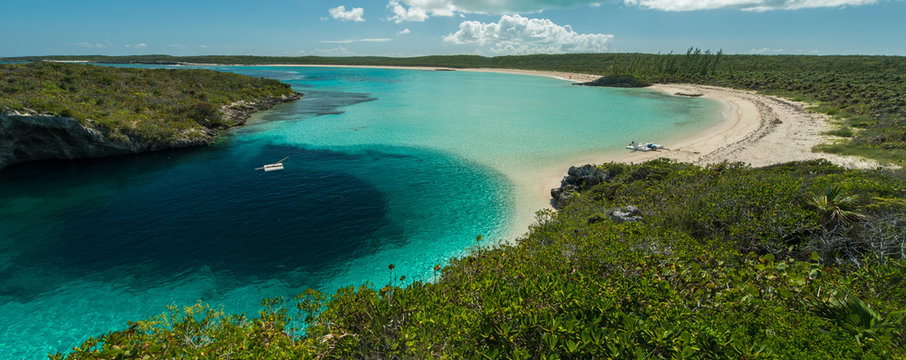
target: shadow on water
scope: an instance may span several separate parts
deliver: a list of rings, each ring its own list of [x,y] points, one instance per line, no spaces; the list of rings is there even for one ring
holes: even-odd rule
[[[40,222],[55,229],[51,234],[29,233],[28,229],[12,234],[19,251],[0,272],[0,277],[10,279],[23,276],[16,272],[31,271],[54,272],[56,281],[62,282],[86,276],[120,277],[123,271],[133,272],[138,288],[144,280],[153,283],[175,278],[186,272],[204,267],[238,277],[271,277],[287,271],[312,269],[329,264],[343,263],[390,241],[404,242],[402,234],[394,234],[393,226],[385,223],[387,200],[379,190],[355,174],[356,164],[382,155],[378,153],[348,154],[322,150],[315,151],[287,146],[265,145],[257,156],[243,157],[230,151],[181,151],[72,163],[54,162],[20,166],[0,175],[1,198],[15,197],[14,192],[41,192],[35,189],[67,187],[73,191],[54,195],[72,197],[73,203],[49,214],[38,212],[26,217],[53,216]],[[30,285],[7,281],[0,283],[0,295],[29,298],[54,287],[45,283]],[[252,170],[266,162],[276,161],[289,155],[284,171],[266,173]],[[35,176],[53,172],[53,177]],[[379,236],[383,244],[373,243]]]
[[[310,90],[304,91],[304,97],[300,100],[287,105],[287,107],[279,109],[281,111],[272,111],[265,114],[261,117],[264,121],[285,120],[295,120],[301,118],[308,118],[316,116],[338,114],[345,112],[342,108],[361,103],[377,100],[378,99],[366,93],[323,91]]]
[[[9,167],[0,173],[0,255],[0,292],[0,297],[11,297],[23,301],[53,289],[54,284],[89,277],[115,282],[128,271],[132,288],[150,287],[202,268],[237,278],[272,278],[288,271],[308,272],[324,266],[334,266],[389,245],[406,242],[404,231],[386,219],[388,200],[373,184],[355,174],[355,169],[387,159],[397,165],[400,155],[394,152],[365,151],[354,154],[263,144],[258,155],[250,157],[236,152],[237,133],[257,131],[252,125],[226,133],[213,148],[198,148],[75,161],[48,161]],[[322,69],[304,74],[280,68],[221,68],[216,69],[278,79],[305,90],[303,100],[284,104],[262,114],[249,125],[343,113],[343,108],[377,99],[366,93],[309,88],[312,82],[396,82],[393,72],[367,76],[345,69]],[[291,157],[284,172],[265,173],[251,169],[287,156]],[[425,160],[418,155],[401,163],[420,163]]]

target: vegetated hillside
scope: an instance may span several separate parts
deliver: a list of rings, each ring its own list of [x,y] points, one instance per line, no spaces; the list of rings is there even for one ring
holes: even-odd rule
[[[437,269],[434,283],[410,283],[388,263],[387,284],[345,288],[330,296],[310,290],[292,299],[266,299],[258,316],[225,315],[204,305],[172,310],[169,315],[131,324],[128,329],[92,339],[68,355],[68,359],[206,357],[295,359],[316,358],[443,358],[584,359],[588,358],[883,359],[906,357],[906,247],[906,176],[903,172],[846,170],[822,161],[793,163],[754,169],[736,163],[703,167],[658,160],[636,165],[608,164],[599,166],[607,179],[584,193],[573,195],[559,212],[541,211],[529,234],[512,245],[489,246],[479,237],[472,254]],[[614,215],[614,209],[642,216],[627,222]]]
[[[268,64],[382,65],[387,66],[428,66],[462,68],[478,67],[565,71],[605,75],[632,75],[647,83],[691,83],[721,86],[758,91],[813,103],[818,111],[833,115],[841,127],[831,134],[845,138],[838,143],[819,147],[823,151],[863,156],[899,165],[906,165],[906,57],[878,56],[726,55],[722,53],[690,49],[686,54],[569,54],[486,57],[471,55],[413,57],[409,58],[365,57],[314,57],[208,56],[176,57],[164,55],[151,55],[118,57],[100,56],[69,56],[10,58],[4,60],[62,59],[120,63],[177,63]]]
[[[14,111],[76,118],[82,125],[90,125],[107,131],[109,138],[136,137],[146,141],[167,141],[177,138],[208,136],[206,129],[219,129],[236,125],[237,118],[225,116],[221,108],[240,101],[259,102],[269,99],[295,98],[299,96],[289,86],[278,81],[204,70],[133,69],[77,64],[36,62],[32,63],[0,64],[0,112],[8,113]]]

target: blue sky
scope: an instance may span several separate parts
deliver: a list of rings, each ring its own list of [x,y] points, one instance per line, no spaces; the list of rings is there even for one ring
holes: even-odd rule
[[[741,54],[845,54],[906,55],[906,0],[462,0],[359,0],[337,1],[288,0],[252,1],[224,0],[219,1],[165,0],[142,2],[123,0],[11,0],[4,4],[4,29],[0,34],[0,56],[107,54],[112,55],[153,54],[191,55],[222,54],[279,56],[321,55],[326,56],[412,56],[438,54],[476,54],[490,56],[533,53],[600,52],[682,52],[690,46]]]

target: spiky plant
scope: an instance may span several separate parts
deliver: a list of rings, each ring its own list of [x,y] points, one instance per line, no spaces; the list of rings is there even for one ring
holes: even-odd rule
[[[853,335],[858,344],[862,344],[863,339],[875,336],[879,332],[891,329],[895,327],[894,323],[883,318],[867,304],[854,295],[846,292],[840,294],[835,294],[824,304],[818,308],[817,315],[832,321],[845,331]]]
[[[829,186],[822,195],[815,194],[811,196],[809,200],[809,204],[820,212],[822,217],[822,224],[826,229],[838,224],[849,224],[863,219],[865,215],[859,213],[854,210],[856,206],[857,199],[857,195],[844,195],[842,190],[835,186]]]

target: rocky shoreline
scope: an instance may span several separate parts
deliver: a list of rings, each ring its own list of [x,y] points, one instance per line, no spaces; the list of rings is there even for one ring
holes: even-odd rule
[[[242,126],[256,112],[270,109],[275,105],[300,99],[303,95],[296,92],[294,95],[262,98],[255,102],[242,101],[222,107],[220,111],[228,126],[210,127],[203,127],[190,130],[193,136],[162,140],[152,140],[127,136],[92,124],[90,120],[84,125],[72,117],[67,117],[51,114],[41,114],[29,111],[21,112],[16,111],[0,113],[0,170],[8,165],[41,160],[93,158],[208,145],[223,131],[235,126]]]
[[[566,205],[575,192],[577,194],[590,189],[594,186],[608,180],[611,176],[608,172],[590,164],[587,164],[579,167],[571,166],[568,171],[561,181],[561,186],[556,188],[551,189],[551,204],[555,209],[559,209]]]
[[[567,175],[563,177],[560,187],[551,189],[551,205],[557,210],[561,209],[568,204],[572,197],[589,190],[596,185],[606,182],[612,178],[612,174],[605,170],[591,164],[587,164],[579,167],[571,166],[568,171]],[[640,210],[635,206],[629,205],[629,206],[604,209],[603,214],[605,215],[598,214],[587,219],[589,225],[602,221],[609,220],[616,223],[641,221],[643,217]]]

